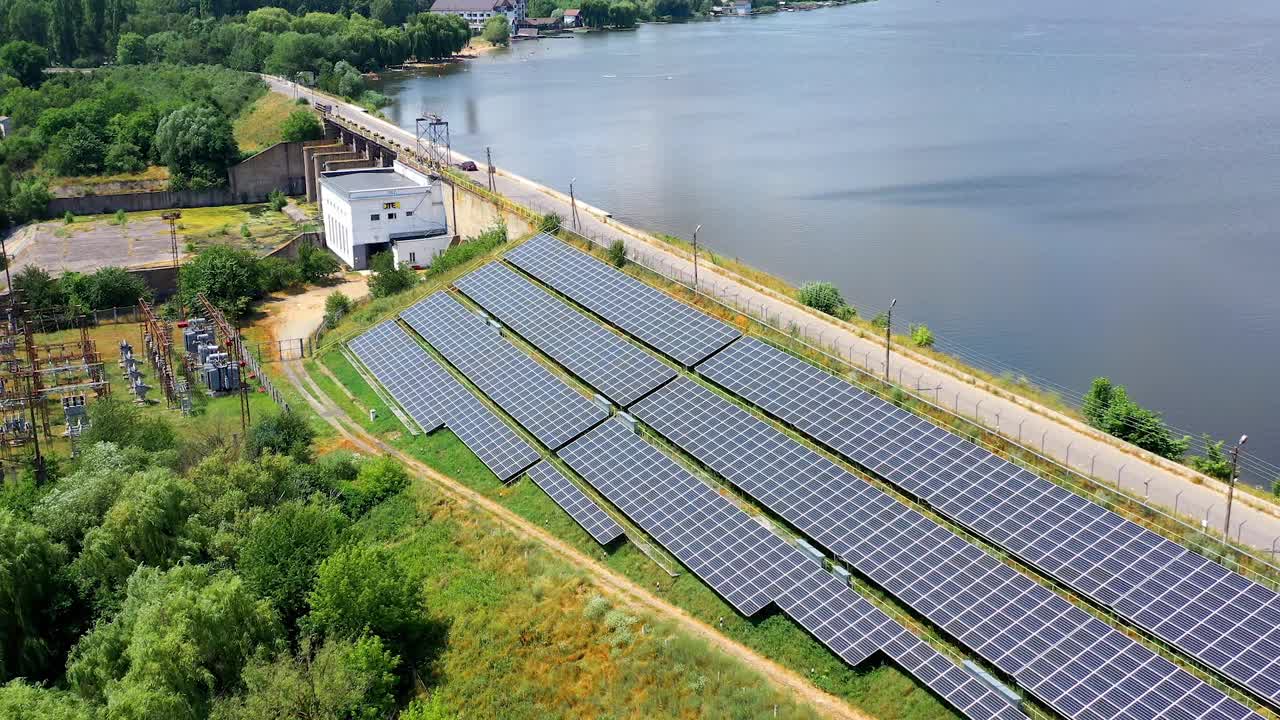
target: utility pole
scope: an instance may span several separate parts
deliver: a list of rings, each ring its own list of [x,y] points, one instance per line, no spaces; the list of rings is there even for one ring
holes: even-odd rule
[[[492,160],[491,149],[486,145],[487,172],[488,182],[488,188],[490,192],[496,194],[496,187],[495,176],[496,170]]]
[[[576,176],[570,180],[569,186],[571,205],[571,218],[575,232],[579,232],[579,218],[576,203],[575,188]]]
[[[1248,438],[1247,434],[1241,436],[1239,442],[1231,451],[1232,461],[1226,510],[1226,515],[1224,525],[1224,541],[1229,540],[1229,534],[1232,505],[1235,485],[1238,479],[1237,475],[1238,459],[1241,452]]]
[[[170,233],[172,266],[174,273],[174,282],[177,284],[179,268],[179,250],[176,227],[176,221],[182,216],[180,211],[174,210],[163,214],[162,218],[168,222]],[[179,302],[180,316],[185,320],[185,308],[181,302],[181,297],[179,293]]]
[[[892,312],[896,304],[896,298],[893,298],[888,309],[885,330],[886,337],[885,382],[889,383],[890,373],[891,330],[892,326]]]
[[[6,289],[12,299],[16,297],[12,286],[9,267],[10,261],[5,243],[5,238],[4,234],[0,234],[0,254],[3,258],[4,268],[6,280]]]
[[[702,225],[700,224],[695,227],[693,234],[693,255],[694,277],[694,290],[697,291],[699,286],[698,277],[698,250],[697,237]]]

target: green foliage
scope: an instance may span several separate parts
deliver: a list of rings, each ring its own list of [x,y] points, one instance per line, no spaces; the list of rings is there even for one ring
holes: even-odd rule
[[[603,28],[609,23],[609,2],[606,0],[582,0],[580,7],[580,13],[581,21],[586,27],[595,28]]]
[[[325,298],[325,305],[324,322],[326,327],[331,328],[336,327],[341,318],[348,314],[354,306],[353,301],[340,291],[336,291]]]
[[[65,224],[73,224],[75,221],[75,214],[69,210],[64,213],[63,219]]]
[[[482,31],[482,38],[487,41],[495,45],[504,46],[509,45],[510,35],[510,25],[505,15],[495,15],[487,20]]]
[[[166,116],[157,127],[154,143],[158,156],[169,169],[172,189],[200,189],[225,185],[227,168],[238,159],[239,153],[230,122],[224,112],[210,105],[199,103],[190,103]]]
[[[12,720],[94,720],[97,714],[92,706],[71,693],[39,687],[20,680],[15,680],[0,686],[0,717]]]
[[[550,17],[557,8],[556,3],[552,0],[531,0],[527,5],[527,17],[538,18]]]
[[[300,285],[303,281],[302,268],[297,264],[283,258],[267,257],[258,261],[259,274],[262,285],[261,289],[265,292],[276,292]]]
[[[73,272],[67,273],[58,281],[64,289],[70,303],[89,310],[103,309],[136,305],[140,298],[150,298],[152,294],[144,281],[139,276],[119,267],[107,266],[87,275]]]
[[[626,247],[623,240],[617,238],[608,248],[608,259],[613,265],[619,268],[623,267],[626,263]]]
[[[446,706],[439,692],[433,692],[427,700],[416,698],[400,713],[399,720],[458,720],[459,716]]]
[[[538,223],[538,231],[553,234],[559,230],[562,224],[562,218],[556,213],[552,212],[548,212],[541,217]]]
[[[626,0],[612,3],[609,9],[609,22],[613,27],[620,28],[630,28],[634,27],[639,16],[639,8],[634,4]]]
[[[248,587],[260,596],[269,599],[287,628],[293,628],[306,609],[306,598],[314,583],[318,565],[338,547],[347,524],[345,516],[333,505],[317,500],[305,503],[296,501],[283,504],[253,522],[241,546],[237,566]]]
[[[476,258],[487,254],[504,244],[508,241],[508,232],[505,223],[500,220],[497,224],[482,233],[459,244],[447,248],[444,252],[432,259],[427,271],[428,275],[439,275],[465,264]]]
[[[834,316],[847,306],[839,290],[834,284],[827,282],[810,282],[801,286],[797,293],[797,298],[802,304]]]
[[[115,142],[107,147],[103,162],[105,170],[109,173],[125,173],[141,171],[148,165],[140,147],[128,142]]]
[[[325,249],[303,243],[298,250],[298,265],[305,281],[312,284],[323,284],[331,281],[334,275],[338,273],[341,267],[337,259]]]
[[[306,462],[310,459],[312,442],[315,436],[314,431],[304,417],[291,411],[286,411],[257,420],[251,428],[246,449],[251,457],[257,457],[268,452],[292,457],[300,462]]]
[[[418,282],[417,273],[405,262],[396,267],[392,253],[387,251],[376,254],[371,258],[370,265],[371,272],[369,280],[369,287],[371,295],[376,298],[386,297],[406,290]]]
[[[261,294],[264,286],[259,260],[250,252],[225,245],[214,245],[204,249],[192,260],[183,265],[179,272],[179,291],[186,306],[195,307],[197,294],[202,293],[213,303],[233,318],[239,318],[247,309],[250,302]]]
[[[912,343],[918,347],[929,348],[934,345],[935,339],[930,329],[924,324],[913,324],[909,329]]]
[[[421,622],[424,611],[424,603],[419,583],[409,575],[396,556],[383,548],[366,545],[354,545],[340,549],[319,565],[315,586],[308,599],[311,610],[306,622],[312,627],[335,637],[356,638],[368,633],[402,641],[409,639]]]
[[[286,142],[313,140],[323,138],[323,127],[315,114],[308,110],[295,110],[286,117],[281,127],[282,140]]]
[[[77,645],[69,662],[67,676],[70,687],[87,700],[106,705],[108,718],[193,718],[205,716],[211,699],[238,686],[242,668],[260,647],[276,648],[281,632],[268,601],[254,597],[239,578],[229,571],[216,572],[205,566],[181,565],[166,571],[150,567],[138,569],[129,579],[125,598],[117,615],[98,623]]]
[[[653,15],[657,18],[669,17],[675,19],[681,19],[691,17],[693,13],[693,6],[690,0],[654,0],[653,7]]]
[[[122,447],[133,446],[152,453],[175,449],[177,443],[176,435],[172,426],[164,417],[151,413],[144,413],[136,406],[130,402],[113,397],[105,397],[89,405],[88,414],[90,425],[81,436],[83,444],[90,445],[102,442],[113,443]]]
[[[471,31],[465,20],[459,16],[423,12],[411,18],[406,28],[406,34],[408,54],[420,60],[442,59],[452,56],[466,46],[471,36]]]
[[[280,189],[273,189],[268,195],[268,204],[275,212],[281,212],[288,203],[288,198]]]
[[[1273,480],[1271,487],[1272,494],[1277,497],[1280,497],[1280,478],[1276,478],[1278,479]]]
[[[1190,437],[1178,438],[1174,436],[1159,414],[1140,406],[1128,398],[1125,388],[1111,383],[1108,378],[1100,377],[1094,380],[1082,403],[1082,412],[1089,423],[1107,433],[1154,453],[1173,460],[1180,460],[1186,453],[1190,444]]]
[[[251,662],[244,670],[245,694],[218,706],[213,715],[217,720],[275,720],[279,718],[309,718],[313,720],[379,720],[393,716],[395,703],[394,692],[399,657],[385,648],[382,640],[374,635],[353,640],[329,638],[315,651],[310,640],[304,640],[298,654],[281,653],[271,660],[262,659]]]
[[[29,308],[39,310],[65,305],[67,301],[66,293],[59,282],[55,279],[44,269],[33,265],[28,265],[12,278],[14,288],[21,292],[24,300]]]
[[[141,35],[134,33],[124,33],[119,38],[116,49],[116,61],[118,65],[135,65],[144,64],[147,60],[147,51],[145,39]]]
[[[64,590],[61,573],[66,561],[66,549],[53,541],[45,529],[17,518],[7,510],[0,510],[0,681],[16,677],[44,677],[55,651],[48,640],[56,626],[57,612]]]
[[[100,173],[104,169],[107,147],[98,133],[83,124],[77,124],[53,135],[53,146],[46,152],[44,164],[55,174],[64,175],[91,175]]]
[[[1207,434],[1202,437],[1206,449],[1202,456],[1190,456],[1187,460],[1191,467],[1204,474],[1220,480],[1227,481],[1231,480],[1232,465],[1231,461],[1223,451],[1224,441],[1215,441]]]
[[[340,486],[344,511],[349,517],[358,518],[386,499],[400,492],[409,485],[409,477],[403,466],[396,459],[386,456],[379,456],[359,464],[356,478]]]
[[[13,40],[0,47],[0,71],[9,74],[18,80],[23,86],[32,87],[39,85],[43,78],[45,68],[49,66],[49,57],[47,51],[38,45],[24,40]]]
[[[122,227],[126,225],[127,221],[127,215],[123,209],[116,209],[113,220],[114,224]]]
[[[37,177],[16,182],[8,203],[8,213],[10,221],[14,224],[19,224],[43,218],[46,214],[49,202],[52,198],[45,183]]]
[[[91,443],[85,440],[78,467],[76,471],[57,481],[33,509],[32,518],[48,531],[54,540],[78,552],[85,534],[101,523],[117,497],[125,479],[131,474],[146,467],[149,458],[111,443]],[[110,400],[105,398],[90,406],[91,412],[94,407]]]

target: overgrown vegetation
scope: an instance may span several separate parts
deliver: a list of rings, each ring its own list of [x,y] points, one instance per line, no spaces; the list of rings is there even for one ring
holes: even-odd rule
[[[13,277],[14,287],[24,293],[25,301],[31,309],[41,310],[62,306],[74,306],[86,311],[136,305],[140,298],[150,298],[152,293],[140,277],[122,268],[108,266],[88,274],[69,272],[58,278],[53,278],[45,269],[29,264]]]
[[[1099,377],[1094,380],[1083,401],[1082,412],[1089,424],[1112,435],[1158,455],[1174,460],[1181,460],[1188,450],[1190,443],[1190,437],[1176,438],[1158,413],[1144,408],[1128,398],[1125,387],[1113,384],[1107,377]]]
[[[827,282],[810,282],[800,287],[797,292],[797,300],[807,306],[841,319],[848,320],[856,315],[856,310],[847,304],[839,290],[834,284]]]
[[[608,249],[608,259],[615,267],[622,268],[626,263],[626,247],[623,240],[617,239],[611,243]]]
[[[370,294],[375,298],[387,297],[407,290],[418,282],[418,275],[409,264],[403,262],[397,265],[391,251],[384,251],[374,255],[370,260],[369,265],[371,272],[369,279]]]

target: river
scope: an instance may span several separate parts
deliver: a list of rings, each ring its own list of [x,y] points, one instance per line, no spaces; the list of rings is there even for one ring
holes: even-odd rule
[[[385,113],[406,129],[425,110],[449,120],[453,146],[477,158],[490,146],[497,164],[561,190],[575,177],[578,196],[634,225],[685,236],[701,223],[700,242],[792,281],[830,280],[867,316],[898,298],[895,321],[928,323],[943,349],[989,369],[1015,371],[1069,394],[1082,392],[1095,375],[1109,375],[1139,401],[1163,412],[1171,424],[1224,439],[1250,433],[1249,453],[1280,463],[1280,283],[1280,3],[1178,0],[1077,3],[1017,0],[881,0],[819,11],[669,25],[530,42],[445,68],[388,74],[375,86],[395,100]]]

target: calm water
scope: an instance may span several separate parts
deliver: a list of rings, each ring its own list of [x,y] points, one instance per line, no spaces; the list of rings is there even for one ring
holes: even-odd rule
[[[449,119],[454,146],[476,157],[491,145],[496,163],[562,190],[574,176],[580,196],[634,224],[686,236],[702,222],[701,241],[795,282],[833,280],[866,315],[899,297],[895,318],[927,322],[951,351],[1082,392],[1096,374],[1108,374],[1177,426],[1233,438],[1248,431],[1251,452],[1280,461],[1280,124],[1280,3],[1173,0],[1079,3],[1018,0],[882,0],[833,10],[667,26],[522,44],[507,52],[430,74],[390,74],[381,89],[397,100],[387,114],[407,128],[424,109]]]

